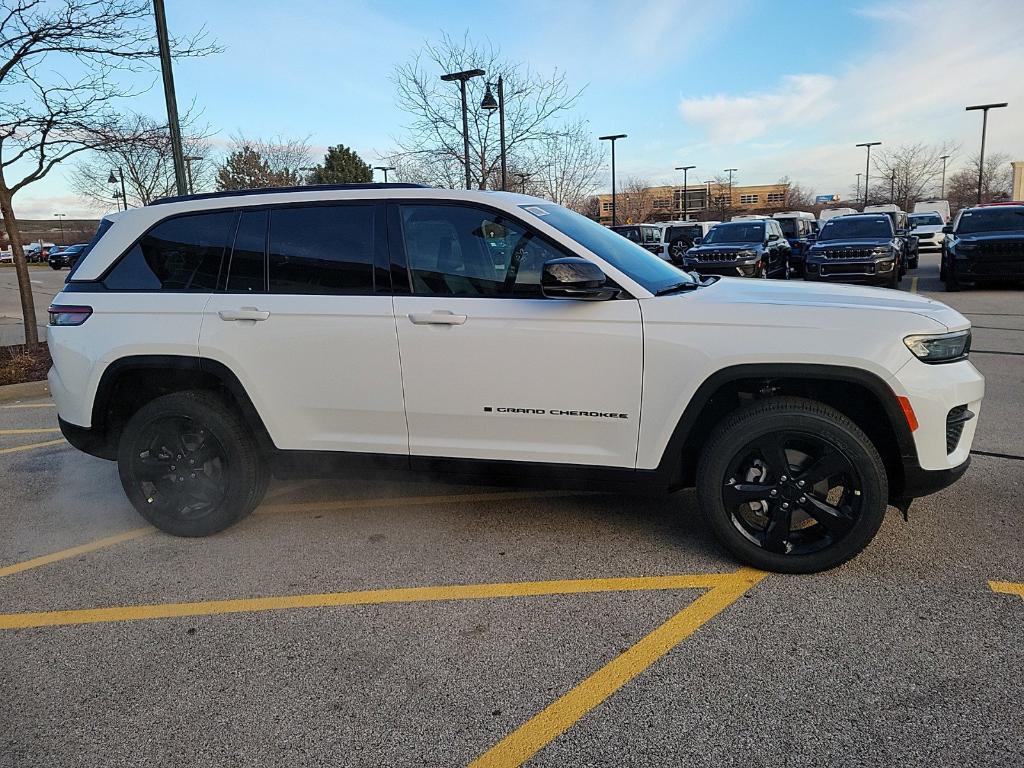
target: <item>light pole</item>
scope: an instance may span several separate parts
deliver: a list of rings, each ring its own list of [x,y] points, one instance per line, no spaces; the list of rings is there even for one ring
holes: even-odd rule
[[[192,161],[199,161],[203,159],[201,156],[187,155],[183,159],[186,164],[188,190],[189,194],[194,194],[194,180],[192,170]]]
[[[728,205],[730,211],[733,206],[733,173],[739,170],[735,168],[732,168],[723,170],[729,174],[729,194]]]
[[[118,166],[117,170],[120,181],[121,191],[121,195],[120,195],[125,211],[128,208],[123,170]],[[115,177],[114,173],[112,170],[108,178],[108,184],[114,184],[118,183],[118,177]],[[115,199],[117,196],[115,193]]]
[[[491,83],[487,81],[485,94],[481,104],[482,109],[490,111],[497,109],[499,113],[500,145],[501,183],[502,192],[507,190],[507,167],[505,121],[505,106],[503,86],[503,77],[499,75],[496,85],[498,95],[496,101],[491,91]]]
[[[61,245],[65,245],[64,238],[63,222],[63,218],[66,217],[66,213],[55,213],[54,216],[58,218],[60,229],[60,235]]]
[[[945,182],[947,161],[950,155],[944,155],[939,158],[942,160],[942,179],[941,184],[940,199],[944,199]]]
[[[626,138],[627,134],[616,134],[599,137],[599,140],[608,140],[611,144],[611,174],[612,196],[612,226],[617,226],[616,189],[615,164],[615,142],[619,139]]]
[[[387,176],[388,172],[396,170],[396,167],[392,166],[375,166],[373,170],[378,170],[383,172],[385,185],[388,181],[388,177]]]
[[[170,135],[177,190],[179,195],[187,195],[185,166],[181,134],[176,101],[169,41],[163,0],[153,0],[156,29]]]
[[[890,202],[893,203],[895,202],[894,198],[895,182],[896,170],[892,170],[890,178]]]
[[[526,190],[525,186],[526,180],[536,174],[528,173],[519,172],[512,174],[520,179],[521,191],[524,195]]]
[[[974,111],[979,110],[983,111],[983,120],[981,146],[979,158],[979,173],[977,203],[982,203],[982,195],[984,168],[984,156],[988,110],[995,108],[1003,108],[1009,105],[1007,102],[968,106],[964,111]]]
[[[860,181],[862,174],[858,172],[856,175],[856,198],[854,199],[860,200]]]
[[[683,170],[684,174],[683,206],[684,213],[683,218],[684,221],[688,220],[688,194],[687,196],[688,189],[687,178],[688,170],[695,168],[697,166],[691,165],[688,166],[676,167],[675,170]]]
[[[868,205],[869,185],[870,155],[872,145],[873,146],[881,145],[880,141],[856,144],[857,147],[865,147],[867,150],[867,154],[864,178],[864,207]]]
[[[446,74],[441,76],[442,81],[451,82],[455,81],[459,82],[461,99],[461,107],[463,128],[464,150],[465,181],[466,189],[470,190],[472,185],[470,171],[469,156],[468,117],[466,93],[466,84],[469,79],[485,75],[484,69],[473,69],[464,71]]]

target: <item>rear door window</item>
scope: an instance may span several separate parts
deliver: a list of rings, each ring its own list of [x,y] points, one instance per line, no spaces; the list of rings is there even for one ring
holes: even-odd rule
[[[224,255],[237,218],[235,211],[174,217],[157,225],[118,261],[104,280],[105,287],[112,290],[215,291]]]
[[[339,205],[292,207],[273,210],[270,215],[269,252],[269,292],[283,294],[313,294],[360,295],[373,293],[374,233],[374,219],[376,208],[375,204],[343,204]]]
[[[265,209],[260,211],[245,211],[240,214],[230,259],[226,290],[231,293],[257,293],[266,291],[266,237],[269,214]]]

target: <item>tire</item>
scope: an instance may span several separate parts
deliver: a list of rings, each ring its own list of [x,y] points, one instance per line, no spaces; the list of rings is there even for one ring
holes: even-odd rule
[[[898,267],[894,266],[892,273],[889,279],[884,286],[892,289],[898,289],[899,284],[901,280],[901,276]]]
[[[945,272],[945,288],[947,292],[958,292],[962,290],[962,284],[960,281],[954,261],[947,265]]]
[[[52,264],[50,265],[53,270],[58,271],[62,268],[58,265],[57,265]]]
[[[130,418],[121,436],[118,449],[118,470],[125,493],[138,512],[154,526],[169,534],[188,537],[208,536],[225,529],[251,512],[261,502],[269,481],[269,473],[252,435],[238,414],[220,398],[208,392],[187,391],[165,395],[148,402]]]
[[[867,546],[880,528],[887,508],[888,480],[880,455],[865,433],[843,414],[820,402],[801,398],[781,397],[758,401],[729,415],[716,427],[702,455],[697,472],[697,490],[702,514],[722,545],[744,563],[762,569],[786,573],[813,573],[833,568],[853,558]],[[814,479],[829,468],[836,469],[819,481]]]
[[[946,261],[944,255],[940,257],[940,262],[939,277],[940,281],[945,283],[947,278]]]
[[[919,254],[917,254],[912,258],[910,259],[908,265],[909,269],[916,270],[919,266]]]

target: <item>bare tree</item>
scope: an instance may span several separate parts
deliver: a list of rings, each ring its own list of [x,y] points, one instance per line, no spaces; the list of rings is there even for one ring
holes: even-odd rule
[[[784,200],[778,208],[781,210],[805,210],[809,211],[814,205],[814,197],[811,191],[798,182],[794,182],[787,176],[783,176],[778,183],[785,186]]]
[[[647,180],[636,177],[627,177],[624,181],[621,188],[617,193],[616,206],[617,219],[621,223],[629,223],[634,224],[647,222],[651,217],[654,211],[654,197],[652,193],[650,184]]]
[[[247,189],[300,185],[305,178],[305,170],[312,164],[312,154],[307,138],[277,137],[269,140],[248,138],[240,134],[232,138],[232,148],[225,160],[217,169],[216,185],[218,190]]]
[[[83,151],[108,145],[120,127],[113,104],[134,91],[121,80],[132,74],[151,70],[158,54],[149,0],[6,0],[0,7],[0,213],[10,240],[18,276],[27,347],[38,345],[34,303],[13,203],[14,195],[45,176],[56,166]],[[198,56],[216,51],[216,47],[206,43],[202,32],[195,36],[171,41],[172,56]],[[76,80],[69,74],[82,72]]]
[[[580,93],[570,89],[564,74],[557,71],[546,77],[538,75],[523,65],[504,59],[495,47],[473,43],[467,36],[457,39],[444,34],[439,43],[426,45],[411,61],[397,69],[392,76],[398,106],[410,115],[405,134],[397,142],[399,149],[392,155],[400,155],[413,162],[417,174],[438,186],[461,187],[465,180],[462,111],[459,88],[439,79],[442,74],[476,68],[486,70],[486,78],[494,80],[501,74],[504,85],[507,154],[511,157],[525,153],[526,145],[558,133],[557,118],[575,105]],[[500,165],[499,125],[497,112],[479,109],[487,84],[482,77],[467,81],[467,102],[469,109],[470,174],[474,186],[484,187]]]
[[[598,221],[600,217],[600,211],[601,203],[599,195],[592,195],[585,198],[579,205],[574,208],[577,212],[594,220]]]
[[[893,148],[883,148],[873,156],[872,186],[869,195],[869,204],[894,202],[904,210],[911,210],[915,201],[937,194],[940,184],[942,169],[942,155],[952,155],[958,147],[954,144],[947,142],[940,145],[928,145],[920,143],[899,145]]]
[[[586,121],[579,120],[569,125],[563,130],[550,134],[530,143],[524,153],[525,167],[532,169],[540,195],[558,204],[577,209],[595,191],[599,174],[603,166],[602,152]]]
[[[985,158],[985,170],[982,189],[982,202],[987,202],[1010,199],[1012,184],[1012,169],[1009,156],[1002,153],[992,153]],[[955,172],[947,178],[946,197],[949,201],[952,211],[978,204],[978,192],[979,158],[976,154],[970,161],[967,167]]]
[[[102,210],[109,209],[114,193],[120,194],[120,186],[112,187],[109,181],[111,173],[124,173],[127,201],[123,201],[127,206],[146,205],[156,199],[177,194],[170,135],[166,125],[144,115],[130,115],[112,135],[109,143],[89,153],[76,164],[71,175],[71,183],[76,192]],[[207,186],[212,172],[208,139],[210,134],[207,128],[196,126],[194,120],[185,115],[182,120],[184,154],[194,160],[187,162],[192,191],[201,190]]]

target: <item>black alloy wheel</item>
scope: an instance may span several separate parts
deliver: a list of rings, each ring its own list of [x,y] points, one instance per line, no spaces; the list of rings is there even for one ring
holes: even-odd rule
[[[682,265],[684,260],[685,255],[690,246],[682,239],[677,239],[670,243],[669,250],[670,260],[677,265]]]
[[[251,434],[234,409],[210,392],[188,391],[164,395],[145,404],[130,419],[121,435],[118,450],[118,468],[123,487],[129,499],[142,516],[162,531],[179,536],[205,536],[222,530],[248,514],[262,499],[269,481],[269,474]]]
[[[871,541],[881,524],[887,507],[888,487],[886,472],[876,449],[864,433],[844,415],[822,403],[801,398],[779,397],[758,401],[731,414],[716,429],[697,469],[697,484],[701,511],[722,544],[741,560],[756,567],[780,572],[805,573],[826,570],[854,557]]]

